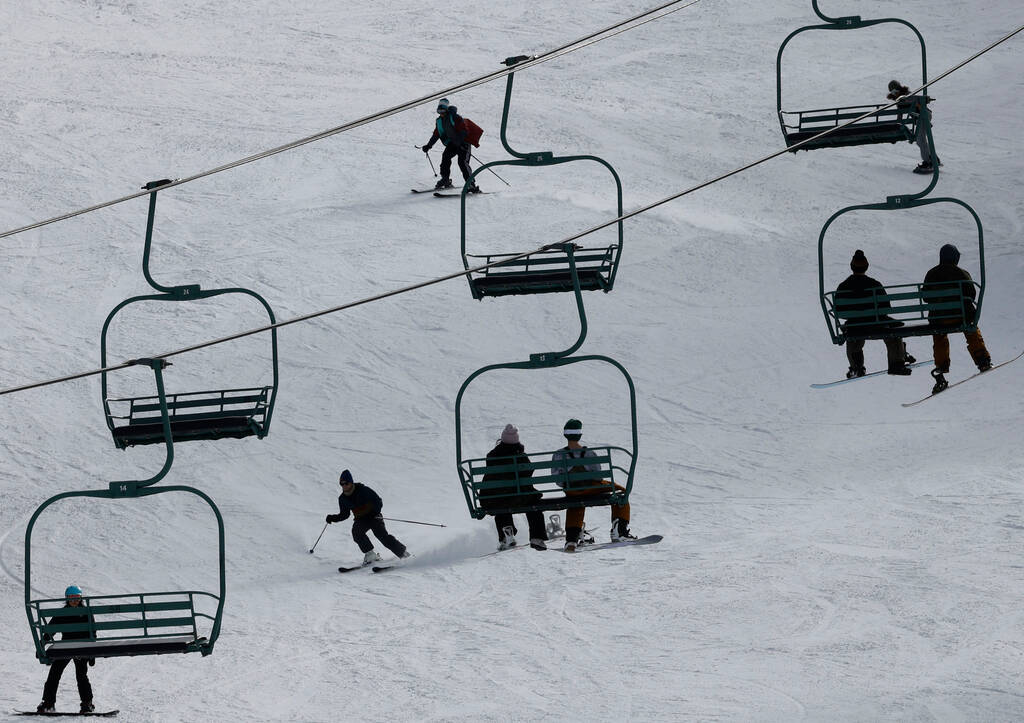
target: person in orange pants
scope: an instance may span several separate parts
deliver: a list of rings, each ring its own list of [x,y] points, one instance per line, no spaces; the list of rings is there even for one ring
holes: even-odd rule
[[[928,271],[924,280],[925,289],[947,289],[962,293],[968,322],[975,322],[975,313],[974,301],[976,292],[969,273],[957,265],[960,258],[959,250],[953,244],[944,244],[940,250],[940,263]],[[949,386],[943,375],[950,371],[950,349],[948,335],[944,333],[933,333],[933,356],[936,368],[932,373],[935,383],[932,393],[937,393]],[[992,368],[991,358],[980,331],[977,327],[974,331],[964,332],[969,353],[981,373]],[[929,312],[929,324],[938,331],[944,326],[951,327],[960,326],[965,319],[954,310],[937,310]],[[947,297],[938,298],[934,301],[957,301],[961,295],[957,293]]]
[[[581,471],[600,472],[599,466],[585,463],[586,457],[596,457],[594,452],[580,444],[582,433],[582,421],[571,418],[564,426],[563,433],[567,441],[566,447],[556,451],[552,456],[552,461],[562,464],[553,466],[552,470],[555,474]],[[566,511],[566,534],[565,551],[576,552],[583,531],[586,507],[574,507]],[[630,507],[628,503],[624,505],[611,505],[612,524],[610,538],[612,542],[637,538],[629,532]],[[582,483],[586,488],[575,490],[566,488],[564,484],[559,483],[565,490],[567,497],[576,496],[592,496],[601,492],[594,492],[596,486],[604,487],[609,494],[614,490],[625,491],[624,487],[599,478],[595,480]]]

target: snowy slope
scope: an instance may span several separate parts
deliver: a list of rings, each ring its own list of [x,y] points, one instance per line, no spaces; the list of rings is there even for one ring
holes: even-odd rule
[[[281,393],[268,439],[180,444],[167,482],[201,487],[217,501],[228,529],[228,590],[224,627],[214,655],[104,659],[91,670],[98,703],[128,721],[227,720],[794,720],[1009,721],[1024,718],[1021,397],[1024,363],[1006,368],[910,411],[899,406],[931,389],[926,370],[814,392],[807,384],[840,377],[847,367],[842,348],[831,345],[818,303],[816,241],[821,224],[840,207],[920,190],[916,147],[903,144],[789,154],[627,222],[622,268],[613,293],[586,295],[589,331],[583,351],[616,357],[631,373],[638,393],[639,459],[633,497],[633,531],[667,535],[660,545],[574,556],[526,551],[477,559],[495,546],[493,524],[469,519],[454,468],[454,402],[461,382],[478,367],[570,346],[579,330],[569,295],[475,301],[457,280],[281,330]],[[150,179],[188,176],[493,70],[505,56],[542,52],[645,9],[644,3],[475,3],[453,17],[446,3],[163,3],[39,0],[3,4],[5,91],[0,102],[0,229],[6,230],[130,193]],[[459,204],[406,193],[434,180],[420,152],[434,120],[431,105],[160,194],[152,267],[161,282],[250,287],[265,296],[282,320],[459,270]],[[776,50],[790,30],[817,22],[806,1],[703,0],[694,7],[517,75],[508,138],[514,148],[600,155],[620,174],[629,210],[776,151],[782,143],[774,111]],[[98,367],[102,320],[119,301],[148,290],[140,271],[147,202],[141,199],[2,239],[0,388]],[[46,670],[35,661],[23,609],[24,528],[33,511],[52,494],[152,475],[164,461],[160,448],[114,449],[103,423],[98,377],[0,397],[0,713],[37,704]],[[1014,39],[933,88],[936,144],[945,166],[936,192],[968,201],[984,221],[987,282],[982,329],[996,361],[1022,349],[1021,40]],[[40,519],[33,542],[33,594],[58,594],[69,581],[94,594],[213,586],[216,569],[212,516],[196,504],[168,494],[150,500],[54,504]],[[590,444],[624,439],[622,383],[602,369],[575,368],[482,378],[465,400],[465,447],[483,456],[508,420],[517,424],[529,452],[554,449],[566,418],[584,418]],[[595,165],[500,170],[468,210],[472,252],[531,249],[612,217],[611,181]],[[889,77],[914,78],[917,58],[905,32],[864,30],[800,43],[784,66],[794,107],[878,100]],[[958,243],[972,272],[978,260],[963,213],[859,215],[835,230],[826,278],[838,282],[855,247],[866,250],[873,274],[890,284],[919,281],[944,242]],[[1019,2],[858,2],[825,12],[905,17],[926,37],[932,77],[1021,24]],[[388,523],[417,556],[407,570],[380,575],[333,572],[360,557],[345,523],[330,527],[313,555],[307,553],[335,502],[342,467],[382,493],[386,516],[447,524],[444,528]],[[161,352],[263,323],[244,299],[131,318],[118,330],[115,360]],[[169,389],[266,379],[266,339],[256,338],[177,358],[166,373]],[[497,81],[451,99],[486,131],[479,158],[505,157],[497,136],[505,85]],[[118,393],[150,392],[147,372],[118,374]],[[962,341],[952,338],[954,380],[973,370]],[[76,705],[73,675],[66,672],[58,704]],[[588,520],[604,538],[607,512],[590,510]],[[882,366],[883,346],[868,345],[870,367]],[[926,359],[928,341],[913,339],[910,351]]]

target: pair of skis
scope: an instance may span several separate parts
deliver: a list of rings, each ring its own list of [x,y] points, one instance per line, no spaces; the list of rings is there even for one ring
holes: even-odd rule
[[[48,712],[28,711],[15,711],[14,715],[31,716],[85,716],[112,717],[118,714],[120,710],[113,710],[111,711],[99,712],[95,711],[91,712],[76,712],[52,711]]]
[[[431,193],[436,197],[440,198],[449,197],[459,198],[462,194],[462,188],[449,187],[441,189],[433,187],[426,189],[411,189],[411,192],[416,194]],[[467,194],[471,196],[490,193],[486,191],[477,191],[479,192]]]

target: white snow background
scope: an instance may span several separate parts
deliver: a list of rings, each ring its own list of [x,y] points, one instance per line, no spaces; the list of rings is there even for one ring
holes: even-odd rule
[[[454,470],[454,399],[462,381],[479,367],[570,346],[579,330],[571,294],[474,301],[461,279],[281,330],[281,388],[269,438],[180,444],[167,483],[195,485],[214,497],[227,522],[228,588],[222,632],[213,655],[101,659],[90,671],[100,709],[119,708],[121,721],[677,721],[1012,721],[1024,719],[1022,362],[907,410],[898,405],[929,393],[928,368],[815,392],[808,384],[842,377],[847,360],[829,338],[818,301],[816,243],[820,226],[838,208],[924,188],[913,144],[791,153],[626,222],[622,265],[613,293],[585,295],[590,327],[583,351],[617,358],[637,383],[639,440],[632,531],[666,535],[659,545],[568,555],[527,550],[478,559],[496,544],[492,522],[470,519]],[[648,8],[645,2],[527,0],[519,3],[48,0],[1,3],[3,88],[0,98],[0,229],[6,230],[131,193],[149,180],[191,175],[493,71],[506,56],[541,53]],[[435,118],[432,104],[159,194],[152,269],[158,281],[253,288],[285,319],[459,270],[459,202],[407,193],[435,180],[420,151]],[[621,174],[628,211],[769,154],[783,146],[774,108],[776,50],[791,30],[818,22],[805,0],[704,0],[693,7],[516,75],[508,139],[516,150],[599,155]],[[101,323],[117,302],[148,290],[141,275],[145,197],[0,240],[0,388],[97,368]],[[31,513],[51,495],[152,475],[164,461],[160,445],[116,451],[103,422],[98,376],[0,398],[0,710],[34,709],[47,671],[35,661],[23,606],[24,531]],[[997,363],[1024,347],[1021,42],[1017,37],[932,88],[936,145],[945,167],[935,192],[971,203],[984,222],[987,283],[981,328]],[[91,594],[213,587],[217,565],[212,515],[177,495],[131,501],[79,500],[54,505],[39,518],[33,542],[33,596],[57,595],[72,581]],[[467,452],[485,454],[506,422],[516,423],[529,453],[557,448],[565,419],[583,418],[589,444],[629,438],[621,378],[586,365],[480,378],[465,400]],[[510,186],[485,173],[468,209],[471,251],[528,250],[613,217],[612,181],[594,163],[545,169],[497,168]],[[913,84],[920,75],[912,33],[885,25],[855,32],[802,34],[784,55],[784,106],[792,109],[879,102],[891,76]],[[889,284],[918,282],[950,241],[977,278],[979,255],[967,215],[940,209],[855,215],[837,225],[826,249],[828,284],[839,282],[855,247],[865,249],[874,276]],[[823,3],[825,13],[905,18],[924,34],[932,77],[1021,24],[1019,0]],[[406,569],[382,575],[334,572],[361,559],[346,522],[329,528],[312,556],[308,551],[335,505],[341,468],[380,492],[386,516],[446,524],[444,528],[388,523],[415,556]],[[258,309],[234,298],[125,319],[111,361],[155,354],[262,324]],[[267,337],[256,337],[173,359],[165,375],[170,392],[267,381]],[[497,161],[504,80],[450,98],[486,131],[478,157]],[[114,374],[113,394],[153,393],[149,370]],[[951,337],[953,382],[974,371],[961,337]],[[76,709],[74,673],[65,672],[57,708]],[[605,540],[609,512],[599,507],[586,516]],[[884,365],[883,344],[868,342],[869,367]],[[931,356],[927,338],[909,343],[919,360]]]

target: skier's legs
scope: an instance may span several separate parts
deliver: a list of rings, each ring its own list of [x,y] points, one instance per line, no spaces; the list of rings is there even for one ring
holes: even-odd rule
[[[76,678],[80,700],[84,703],[92,702],[93,694],[91,684],[88,677],[88,659],[84,658],[74,658]]]
[[[469,181],[472,170],[469,163],[471,148],[467,143],[466,145],[457,151],[459,168],[465,181]]]
[[[441,179],[446,181],[450,179],[452,161],[458,152],[453,143],[448,145],[444,147],[440,164],[440,169]]]
[[[933,357],[936,368],[942,373],[948,373],[950,368],[950,351],[948,335],[944,334],[936,334],[932,336],[933,344]]]
[[[864,340],[846,340],[846,353],[850,367],[854,369],[859,369],[864,367],[864,356],[863,352],[864,344]]]
[[[374,516],[369,523],[369,528],[383,545],[398,557],[401,558],[406,552],[406,546],[388,532],[384,520]]]
[[[611,505],[611,518],[614,522],[615,519],[621,519],[628,523],[630,519],[630,506],[628,502],[623,505]],[[625,488],[618,484],[614,485],[616,491],[625,492]]]
[[[494,515],[494,520],[499,539],[499,542],[504,541],[504,527],[511,527],[514,536],[518,531],[515,526],[512,514],[508,513],[499,513]]]
[[[370,522],[364,518],[353,519],[351,534],[354,540],[358,546],[361,552],[365,553],[373,550],[373,545],[367,535],[367,530],[370,529]]]
[[[901,338],[890,337],[883,340],[885,344],[887,352],[887,360],[889,368],[900,367],[905,365],[906,354],[905,345]]]
[[[531,511],[526,513],[529,529],[529,535],[531,540],[536,539],[547,540],[548,538],[544,516],[542,512],[538,511]]]
[[[967,344],[968,350],[975,364],[979,366],[986,365],[991,363],[991,358],[979,328],[972,332],[965,332],[965,337]]]
[[[58,660],[51,663],[49,672],[45,684],[42,698],[43,702],[51,705],[55,704],[58,689],[61,676],[71,660]]]

